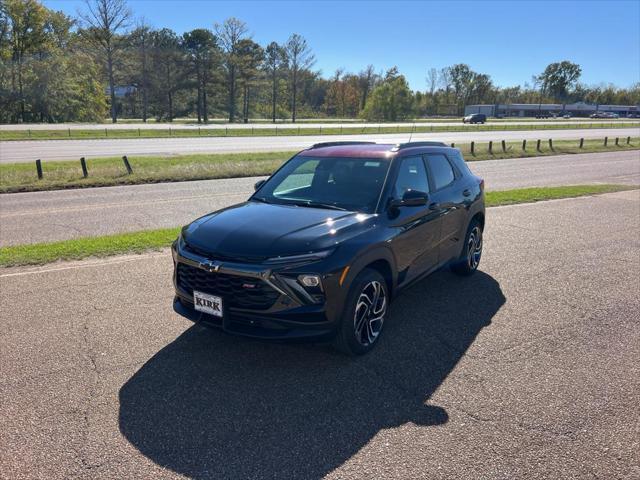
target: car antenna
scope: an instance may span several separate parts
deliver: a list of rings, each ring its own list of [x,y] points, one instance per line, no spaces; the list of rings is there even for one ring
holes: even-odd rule
[[[412,136],[413,132],[415,129],[415,124],[414,122],[411,132],[410,130],[410,135],[408,141],[409,144],[411,141]]]

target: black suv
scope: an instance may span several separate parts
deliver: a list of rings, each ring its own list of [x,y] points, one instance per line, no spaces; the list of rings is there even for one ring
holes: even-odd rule
[[[483,124],[485,123],[487,118],[485,114],[481,114],[478,113],[474,114],[468,115],[463,118],[463,123],[475,124],[478,123]]]
[[[256,191],[247,201],[204,216],[185,226],[173,246],[175,298],[174,310],[192,320],[220,327],[227,332],[265,339],[297,339],[332,340],[339,349],[350,354],[362,354],[371,349],[379,337],[386,319],[390,300],[403,288],[448,264],[457,274],[470,275],[477,269],[482,251],[482,234],[485,222],[484,182],[470,172],[459,151],[439,142],[418,142],[394,145],[365,142],[334,142],[318,144],[295,155],[270,177],[256,184]]]

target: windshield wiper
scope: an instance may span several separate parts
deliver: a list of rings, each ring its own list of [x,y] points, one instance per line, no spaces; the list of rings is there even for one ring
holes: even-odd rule
[[[249,200],[257,201],[268,204],[271,204],[265,198],[261,197],[253,197]]]
[[[346,211],[348,209],[337,206],[337,205],[318,202],[306,201],[308,202],[295,202],[295,205],[304,207],[317,208],[323,208],[335,210]]]

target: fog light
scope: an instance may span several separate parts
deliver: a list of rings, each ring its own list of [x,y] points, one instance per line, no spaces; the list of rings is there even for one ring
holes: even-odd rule
[[[302,275],[298,277],[298,278],[300,282],[303,286],[311,288],[320,286],[320,277],[317,275]]]

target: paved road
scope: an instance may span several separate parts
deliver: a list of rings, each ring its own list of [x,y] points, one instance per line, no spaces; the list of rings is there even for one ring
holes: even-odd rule
[[[443,271],[413,287],[394,302],[381,344],[367,357],[350,360],[321,345],[278,345],[240,339],[195,326],[172,313],[171,259],[168,253],[0,272],[0,367],[0,430],[2,434],[1,472],[4,478],[215,478],[368,479],[375,478],[486,479],[640,478],[640,449],[638,445],[640,386],[639,258],[640,198],[637,191],[602,196],[488,210],[483,271],[465,280]]]
[[[154,228],[171,227],[184,224],[208,212],[246,199],[253,190],[253,185],[259,178],[217,180],[45,192],[0,195],[0,246],[58,240]],[[476,162],[470,162],[471,169],[484,178],[488,189],[499,190],[531,186],[580,184],[593,182],[640,184],[640,152],[627,151],[619,153],[590,154]]]
[[[76,159],[82,156],[89,158],[96,157],[130,155],[165,155],[207,153],[221,153],[267,151],[288,151],[306,148],[312,144],[320,142],[348,140],[362,140],[392,143],[407,142],[410,136],[406,134],[369,135],[325,135],[262,137],[211,137],[144,139],[67,140],[51,141],[20,141],[0,142],[0,163],[31,162],[38,158],[45,160]],[[448,142],[468,142],[472,141],[538,139],[567,139],[639,136],[640,128],[625,128],[597,129],[497,131],[444,132],[412,134],[412,140],[438,140]]]
[[[223,129],[227,128],[240,129],[269,129],[274,128],[274,124],[265,122],[244,124],[240,123],[229,124],[224,121],[203,125],[199,125],[193,121],[189,123],[148,123],[138,122],[134,123],[98,124],[92,123],[88,124],[76,123],[40,124],[0,124],[0,131],[53,130],[110,130],[145,129],[151,130],[158,129],[186,130],[205,129]],[[296,128],[307,129],[330,128],[377,127],[381,125],[385,127],[394,127],[398,126],[405,127],[413,125],[420,126],[454,126],[459,127],[463,125],[461,119],[449,121],[429,121],[377,123],[352,121],[326,122],[319,121],[315,122],[300,122],[296,123],[280,122],[276,124],[279,128]],[[488,120],[485,125],[503,126],[512,125],[557,125],[595,123],[621,124],[638,122],[638,119],[618,119],[614,120],[582,118],[575,117],[571,119],[547,120],[539,120],[531,119],[496,121]],[[475,125],[465,124],[469,128],[475,128]]]

